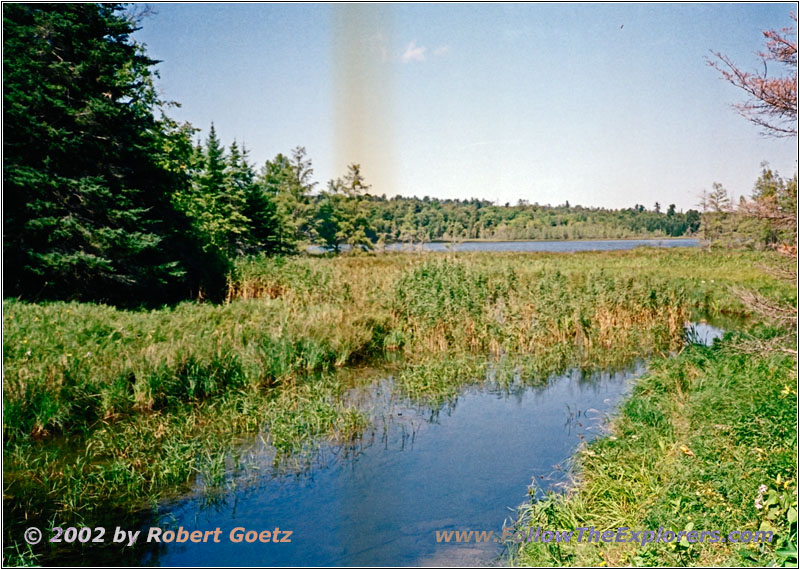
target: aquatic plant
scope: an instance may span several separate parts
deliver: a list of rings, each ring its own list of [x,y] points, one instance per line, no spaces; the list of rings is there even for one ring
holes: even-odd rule
[[[200,481],[211,486],[225,486],[237,458],[231,451],[243,435],[262,432],[279,457],[310,452],[321,438],[348,442],[366,426],[365,415],[339,401],[344,386],[336,370],[364,361],[383,362],[391,353],[400,353],[408,366],[397,374],[397,389],[407,396],[435,404],[447,401],[466,383],[483,381],[487,374],[529,381],[571,365],[589,370],[621,365],[640,355],[681,351],[685,320],[692,309],[736,314],[746,310],[727,290],[734,285],[791,303],[797,293],[754,268],[767,253],[642,250],[564,255],[478,253],[362,256],[331,259],[295,258],[250,258],[239,263],[230,283],[226,304],[185,303],[153,310],[126,311],[103,305],[72,303],[29,304],[10,299],[3,300],[5,512],[14,521],[60,518],[95,520],[105,513],[120,517]],[[7,533],[9,549],[20,538]]]

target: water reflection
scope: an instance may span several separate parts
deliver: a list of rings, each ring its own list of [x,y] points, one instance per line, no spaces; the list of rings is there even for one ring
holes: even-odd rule
[[[687,342],[694,344],[699,344],[711,347],[716,339],[720,339],[724,336],[725,330],[717,326],[711,324],[705,321],[700,321],[687,324],[685,329]]]
[[[586,376],[576,369],[552,378],[543,386],[526,386],[521,383],[508,390],[488,385],[467,388],[456,400],[435,409],[413,405],[393,392],[391,378],[352,390],[348,397],[370,411],[373,426],[352,446],[323,446],[310,469],[297,473],[274,473],[228,492],[210,504],[203,493],[163,507],[171,513],[170,521],[189,530],[223,528],[223,535],[235,526],[258,529],[277,526],[294,530],[291,544],[214,544],[172,545],[144,556],[142,563],[168,565],[368,565],[486,564],[500,553],[498,544],[436,544],[435,530],[474,529],[499,530],[524,500],[534,477],[539,492],[567,480],[566,463],[577,445],[601,433],[606,416],[630,386],[630,379],[644,371],[642,363],[627,370]]]
[[[59,557],[58,564],[68,560],[91,565],[244,566],[332,566],[488,565],[501,553],[500,544],[436,544],[435,530],[499,530],[513,520],[518,506],[529,499],[529,490],[537,494],[569,484],[569,461],[577,446],[603,433],[608,416],[646,367],[641,361],[622,371],[587,374],[575,368],[534,386],[520,378],[503,387],[491,381],[464,389],[459,396],[436,408],[413,403],[396,393],[391,373],[374,382],[356,383],[343,398],[368,413],[372,424],[358,440],[348,445],[322,444],[312,456],[289,468],[285,461],[276,465],[274,451],[263,434],[242,445],[238,452],[243,468],[230,476],[226,488],[209,493],[199,481],[193,495],[159,506],[160,517],[142,523],[143,535],[150,525],[201,531],[222,529],[221,543],[143,545],[116,556],[113,550],[84,548],[81,556]],[[232,544],[226,538],[234,526],[257,530],[292,529],[292,543]],[[688,340],[709,344],[724,331],[707,323],[692,323],[687,329]]]

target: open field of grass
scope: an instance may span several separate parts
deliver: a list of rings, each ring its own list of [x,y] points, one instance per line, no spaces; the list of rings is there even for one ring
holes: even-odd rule
[[[6,561],[19,550],[11,532],[20,524],[99,520],[145,508],[201,479],[206,486],[220,485],[239,460],[231,451],[243,435],[265,430],[279,457],[310,450],[322,438],[345,440],[356,438],[368,422],[362,412],[339,401],[344,388],[336,370],[366,361],[380,363],[389,355],[400,355],[403,365],[395,386],[403,395],[437,405],[456,393],[464,383],[481,381],[489,367],[534,378],[572,366],[596,369],[615,367],[642,356],[661,355],[666,369],[691,357],[667,358],[683,347],[684,325],[694,311],[710,315],[743,314],[744,308],[729,290],[740,286],[794,304],[794,289],[765,275],[758,265],[772,261],[768,254],[711,252],[700,250],[635,250],[568,254],[520,253],[394,254],[332,258],[259,258],[240,262],[231,280],[227,302],[221,305],[186,303],[157,310],[125,311],[106,306],[72,303],[29,304],[4,300],[4,512],[6,516]],[[721,352],[717,357],[724,365],[736,357]],[[761,373],[757,366],[749,379],[757,386]],[[652,404],[668,405],[660,395]],[[771,364],[781,372],[786,363]]]

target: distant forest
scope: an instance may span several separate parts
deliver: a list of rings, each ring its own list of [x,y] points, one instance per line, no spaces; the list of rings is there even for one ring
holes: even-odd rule
[[[677,212],[674,205],[612,210],[565,205],[553,207],[523,203],[500,206],[484,200],[440,200],[433,198],[387,198],[367,183],[358,164],[351,164],[344,175],[317,189],[311,161],[303,147],[280,154],[256,169],[243,145],[233,142],[225,148],[212,125],[204,139],[191,124],[175,122],[165,113],[173,103],[160,99],[154,84],[156,63],[131,37],[138,24],[123,4],[3,4],[4,187],[4,295],[32,299],[75,299],[137,304],[167,302],[194,297],[221,299],[236,256],[303,253],[312,243],[336,253],[345,248],[354,253],[395,241],[617,238],[693,235],[701,225],[699,211]]]
[[[625,238],[670,236],[675,237],[692,235],[699,230],[701,216],[698,211],[678,212],[671,203],[664,212],[657,203],[651,211],[639,204],[620,210],[565,205],[557,206],[530,204],[522,200],[515,205],[497,205],[485,200],[441,200],[434,198],[377,197],[367,196],[371,225],[378,240],[401,241],[465,240],[479,239],[500,240],[545,240],[607,238]]]

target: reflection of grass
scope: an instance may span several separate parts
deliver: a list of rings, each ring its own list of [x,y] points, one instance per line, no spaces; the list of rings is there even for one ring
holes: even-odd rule
[[[16,522],[41,517],[92,517],[112,506],[124,511],[191,483],[199,472],[207,485],[222,485],[237,459],[229,453],[237,434],[266,429],[279,456],[308,451],[320,437],[348,438],[358,435],[365,422],[363,415],[339,402],[343,383],[330,372],[363,360],[382,361],[388,352],[401,353],[411,367],[399,375],[397,387],[416,399],[439,402],[452,396],[463,383],[485,378],[488,354],[492,361],[489,372],[533,378],[576,365],[587,369],[615,367],[638,355],[678,349],[689,308],[720,314],[742,312],[742,306],[726,292],[732,284],[756,289],[773,298],[791,299],[795,292],[764,277],[753,267],[768,257],[757,253],[712,253],[696,250],[642,250],[623,252],[560,254],[523,253],[395,254],[339,258],[251,259],[241,261],[232,277],[228,303],[219,306],[191,303],[150,311],[123,311],[100,305],[69,303],[28,304],[4,300],[4,404],[5,510]]]
[[[459,358],[447,357],[445,358],[409,366],[402,370],[395,379],[394,387],[402,394],[417,402],[437,407],[458,394],[460,390],[465,384],[476,383],[485,377],[486,363],[471,357],[465,357]]]
[[[102,516],[93,510],[97,507],[120,514],[132,505],[147,506],[140,500],[149,497],[156,498],[162,491],[184,487],[200,474],[206,486],[223,485],[231,465],[239,461],[231,452],[240,433],[266,428],[270,443],[281,453],[313,453],[320,437],[329,436],[345,442],[360,434],[367,423],[363,413],[339,403],[340,386],[330,375],[313,382],[284,387],[278,391],[231,391],[217,398],[194,404],[182,404],[165,413],[135,414],[125,421],[105,422],[68,442],[45,446],[35,441],[20,441],[6,450],[5,461],[6,491],[29,518],[56,512],[80,519],[87,515]]]
[[[666,566],[735,566],[797,563],[787,553],[797,544],[796,523],[796,431],[797,419],[794,359],[788,356],[743,355],[728,346],[705,347],[694,345],[678,356],[651,362],[651,371],[639,381],[614,423],[612,436],[596,440],[577,455],[581,482],[568,496],[553,494],[526,507],[522,513],[522,524],[551,529],[572,529],[592,526],[601,530],[627,527],[631,529],[720,530],[725,537],[732,530],[772,529],[777,535],[772,545],[722,544],[606,544],[526,545],[513,560],[522,565],[545,566],[651,565]],[[755,505],[762,484],[768,489],[762,502],[772,505],[758,510]],[[762,329],[761,336],[773,333]]]

